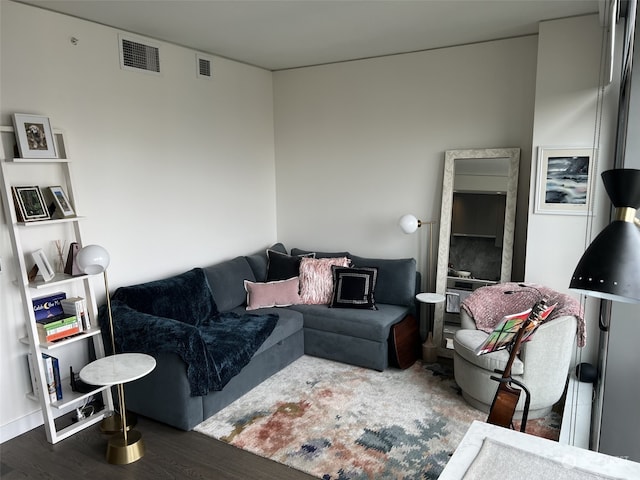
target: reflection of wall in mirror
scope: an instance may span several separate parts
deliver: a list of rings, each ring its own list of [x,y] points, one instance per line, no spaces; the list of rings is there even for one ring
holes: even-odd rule
[[[452,236],[451,239],[449,260],[455,270],[460,270],[469,271],[474,278],[485,280],[500,281],[502,249],[495,246],[494,239],[488,238],[474,237]]]
[[[503,237],[506,196],[501,194],[474,193],[468,192],[454,192],[452,211],[451,238],[449,257],[449,262],[455,269],[470,271],[475,278],[496,281],[500,280],[502,256],[502,243]]]

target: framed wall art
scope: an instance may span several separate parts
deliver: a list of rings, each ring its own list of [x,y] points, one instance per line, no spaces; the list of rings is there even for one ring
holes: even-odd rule
[[[535,213],[550,214],[585,215],[589,214],[590,206],[590,185],[595,161],[596,149],[590,148],[553,148],[539,147],[538,156]]]
[[[75,213],[64,191],[61,186],[52,186],[48,188],[48,189],[53,201],[55,207],[54,216],[62,218],[71,217],[75,215]]]
[[[50,124],[49,118],[42,116],[15,113],[13,116],[14,128],[19,151],[21,158],[57,158],[54,136]]]
[[[50,216],[41,191],[38,186],[19,186],[12,187],[12,191],[16,210],[16,215],[19,222],[28,222],[42,220],[48,220]]]

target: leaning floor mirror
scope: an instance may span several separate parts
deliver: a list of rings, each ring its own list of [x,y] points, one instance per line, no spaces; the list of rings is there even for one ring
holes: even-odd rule
[[[446,301],[436,305],[434,313],[433,338],[440,356],[453,357],[452,337],[460,325],[459,305],[474,289],[494,283],[510,281],[512,265],[520,151],[517,147],[516,148],[451,150],[445,152],[445,157],[436,278],[436,292],[446,297]]]

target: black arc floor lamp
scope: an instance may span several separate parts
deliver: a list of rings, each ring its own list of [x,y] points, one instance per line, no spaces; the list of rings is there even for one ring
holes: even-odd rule
[[[597,236],[584,253],[573,274],[569,288],[579,293],[608,300],[632,303],[640,303],[640,221],[635,217],[640,205],[640,169],[613,169],[602,173],[603,182],[608,195],[615,209],[613,221]]]

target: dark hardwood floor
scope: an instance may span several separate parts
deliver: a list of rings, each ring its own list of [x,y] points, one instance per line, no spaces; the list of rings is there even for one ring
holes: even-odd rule
[[[129,465],[110,465],[105,459],[107,436],[101,433],[98,426],[91,427],[54,445],[48,443],[42,426],[0,445],[0,476],[2,480],[29,479],[99,480],[104,479],[219,479],[242,480],[251,479],[306,480],[316,478],[286,466],[241,450],[195,432],[184,432],[139,416],[136,429],[142,433],[146,452],[143,458]]]

